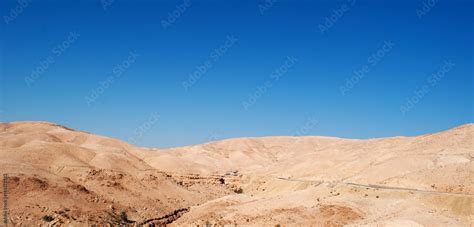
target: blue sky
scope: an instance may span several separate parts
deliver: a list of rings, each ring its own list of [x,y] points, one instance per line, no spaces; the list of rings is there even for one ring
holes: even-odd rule
[[[282,135],[318,135],[357,138],[368,138],[401,135],[415,135],[442,130],[474,121],[473,41],[474,1],[464,0],[366,1],[356,0],[334,1],[196,1],[124,1],[118,0],[62,1],[8,0],[1,3],[0,120],[8,122],[30,120],[50,121],[77,129],[130,141],[140,146],[159,147],[181,146],[225,138]]]

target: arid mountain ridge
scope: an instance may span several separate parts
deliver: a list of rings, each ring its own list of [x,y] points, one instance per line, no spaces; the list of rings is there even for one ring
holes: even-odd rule
[[[436,225],[469,226],[473,221],[474,170],[474,124],[468,124],[437,133],[411,137],[397,137],[360,140],[325,137],[273,137],[228,139],[199,145],[166,149],[139,148],[122,141],[75,130],[49,122],[14,122],[0,124],[0,172],[9,174],[9,219],[12,224],[36,224],[45,222],[44,217],[49,216],[53,219],[48,223],[92,224],[96,223],[173,225],[194,224],[283,225],[287,224],[316,225]]]

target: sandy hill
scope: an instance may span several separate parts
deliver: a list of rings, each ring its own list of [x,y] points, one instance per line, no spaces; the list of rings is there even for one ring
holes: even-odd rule
[[[338,226],[342,225],[433,226],[470,226],[473,222],[474,172],[474,124],[468,124],[442,132],[414,137],[399,137],[363,140],[358,140],[323,137],[274,137],[229,139],[200,145],[168,149],[149,149],[139,148],[118,140],[78,131],[47,122],[0,123],[0,172],[8,174],[9,221],[13,224],[31,225],[44,223],[53,224],[70,223],[80,225],[99,223],[130,224],[168,224],[180,226],[188,224],[249,225],[315,225]]]

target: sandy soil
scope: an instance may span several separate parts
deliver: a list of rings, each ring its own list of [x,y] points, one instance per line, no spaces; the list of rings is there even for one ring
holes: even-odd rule
[[[474,222],[474,124],[468,124],[442,132],[414,137],[399,137],[364,140],[357,140],[323,137],[274,137],[229,139],[200,145],[168,149],[139,148],[118,140],[77,131],[48,122],[17,122],[13,123],[0,123],[0,173],[8,175],[8,193],[9,223],[13,225],[75,225],[111,224],[134,225],[147,224],[181,226],[185,225],[308,226],[472,226]]]

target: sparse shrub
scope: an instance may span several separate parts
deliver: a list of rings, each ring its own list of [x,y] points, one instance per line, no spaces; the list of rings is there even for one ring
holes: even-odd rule
[[[120,226],[129,224],[134,223],[136,222],[132,220],[129,220],[128,216],[125,210],[121,210],[119,213],[115,213],[114,210],[115,210],[113,206],[112,208],[112,212],[109,213],[111,219],[114,224],[120,225]]]
[[[49,215],[46,215],[42,217],[42,220],[46,222],[50,222],[54,220],[54,217],[53,217]]]
[[[130,224],[135,222],[136,221],[129,220],[126,211],[122,210],[119,215],[119,217],[120,221],[118,221],[122,224]]]
[[[121,211],[120,214],[120,218],[122,221],[126,221],[127,223],[128,219],[128,216],[126,212],[125,211]]]
[[[234,192],[238,194],[242,194],[243,193],[243,189],[239,187],[240,188],[235,189]]]

